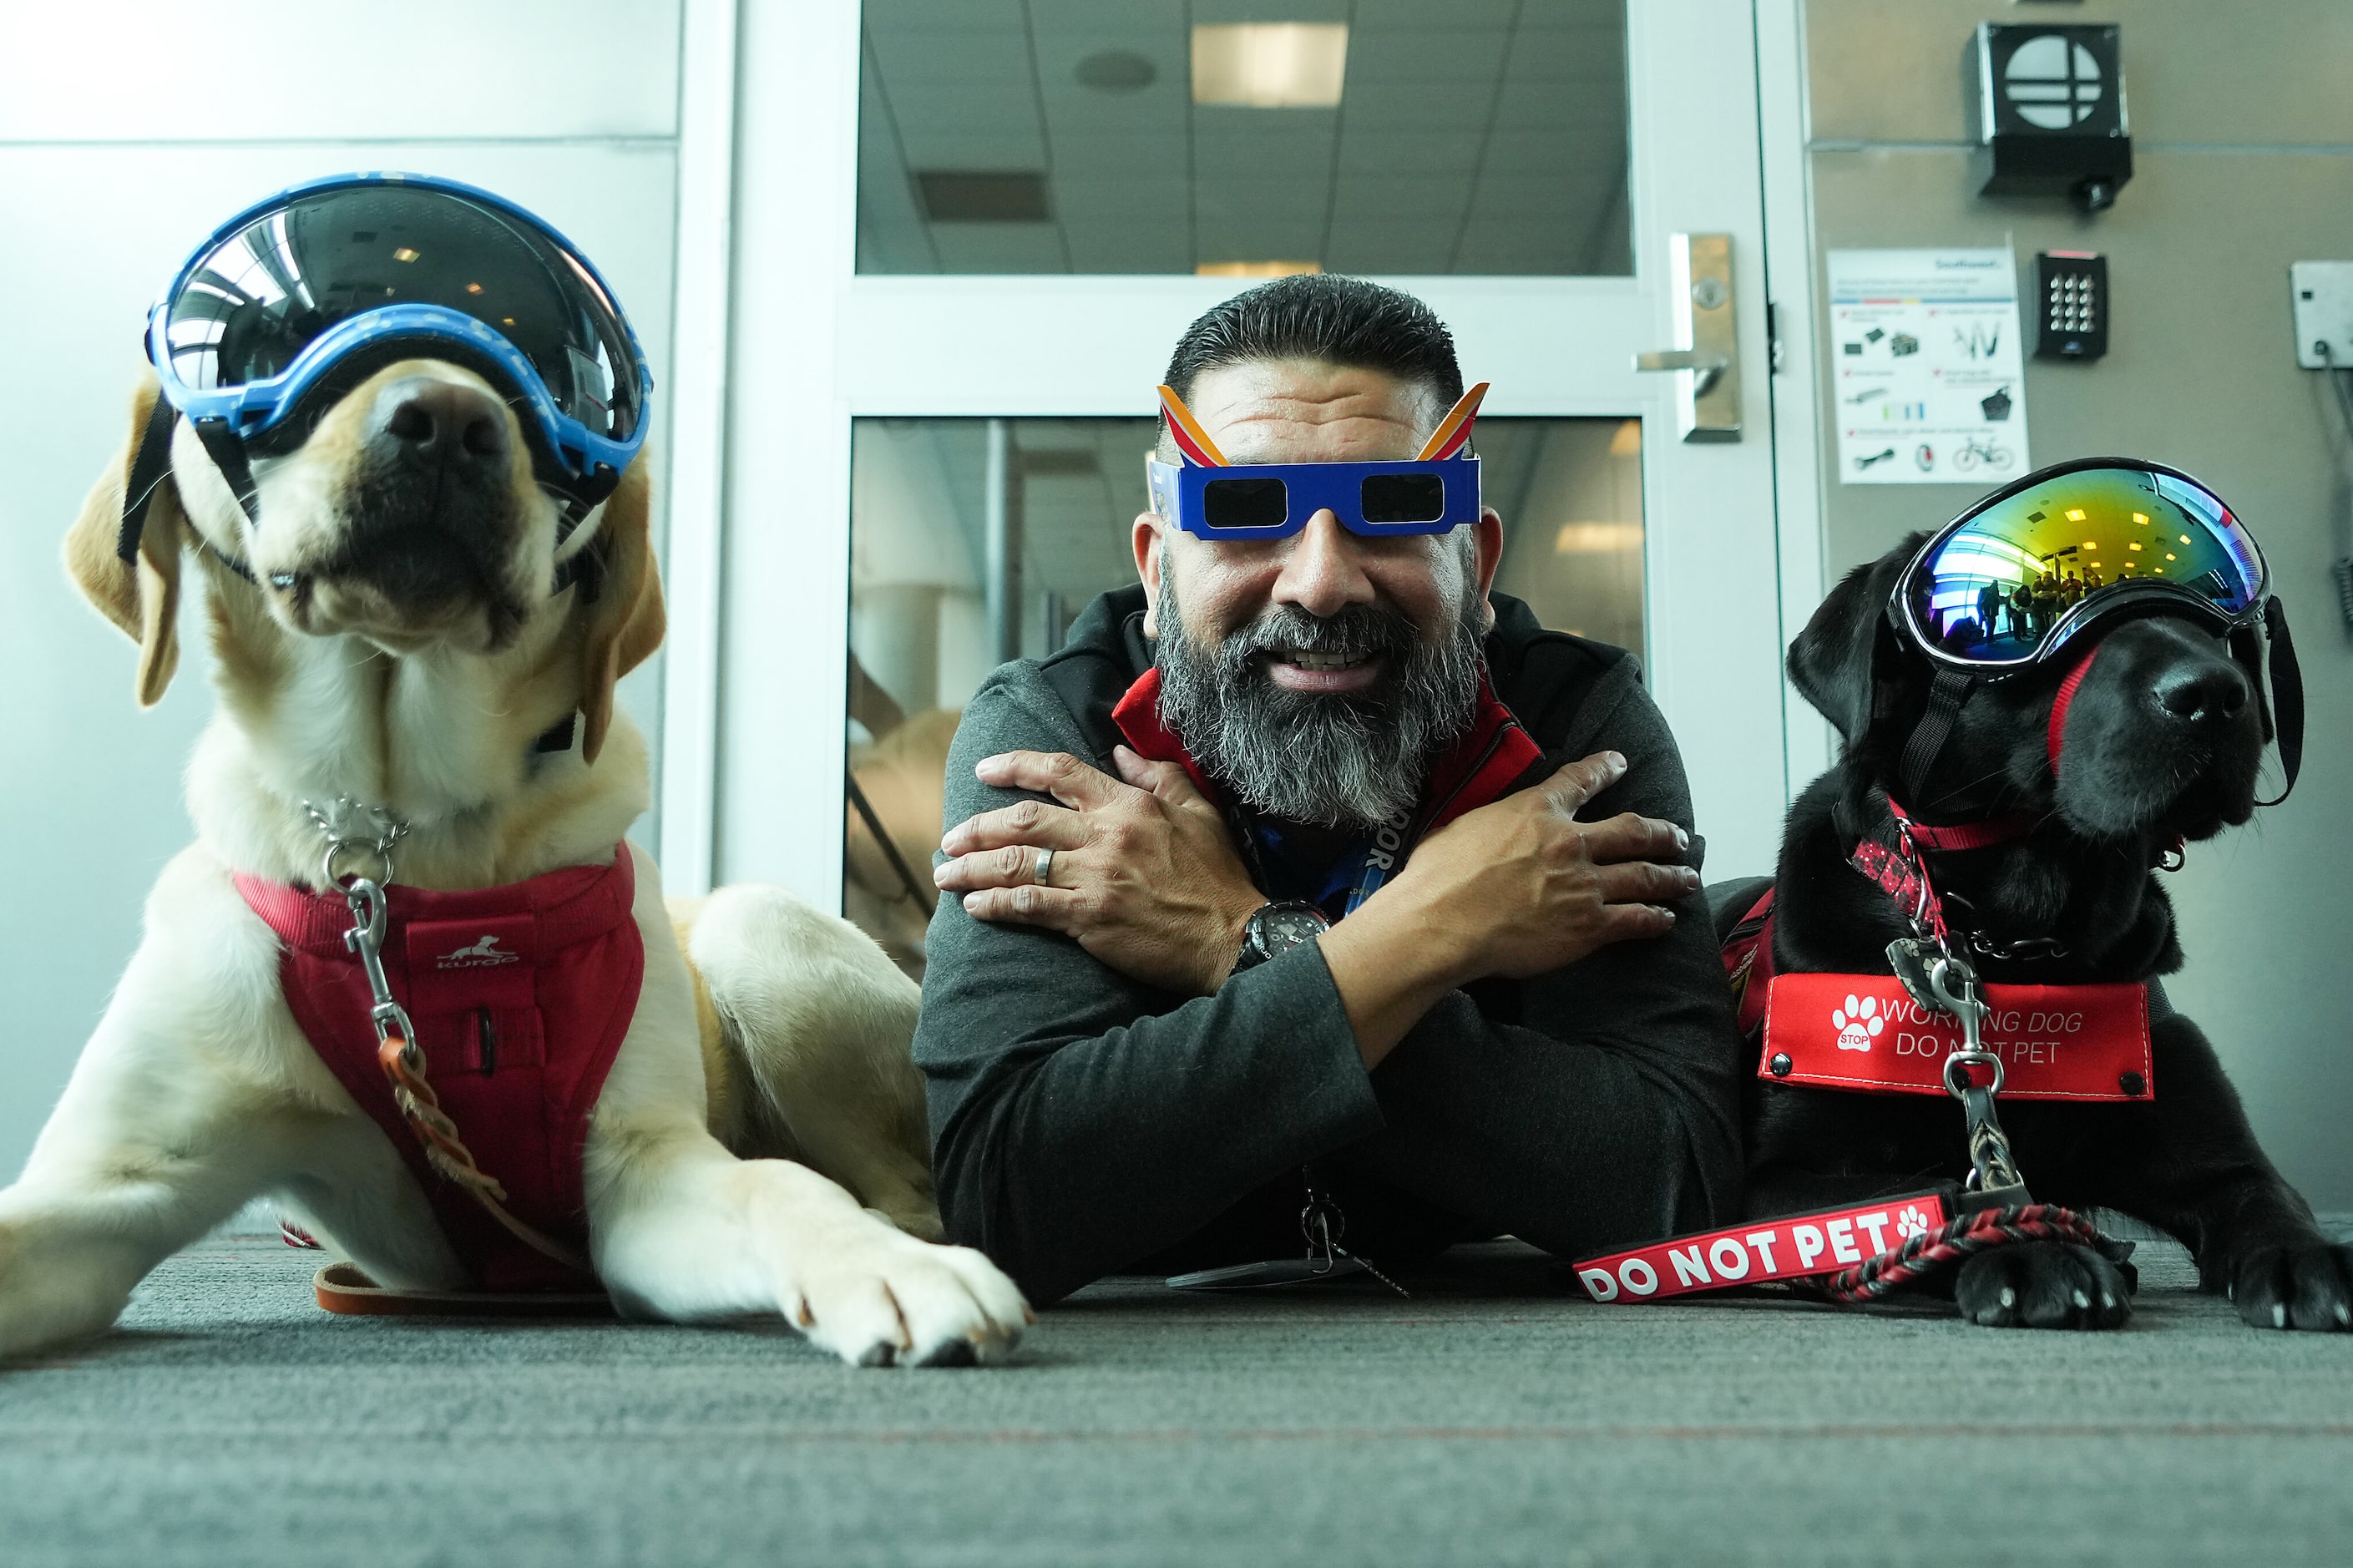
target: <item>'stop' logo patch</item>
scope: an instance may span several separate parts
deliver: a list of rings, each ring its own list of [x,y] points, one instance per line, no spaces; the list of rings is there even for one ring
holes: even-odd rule
[[[484,935],[476,942],[444,954],[436,961],[436,967],[442,970],[491,967],[522,962],[522,955],[501,948],[499,936],[493,933]]]
[[[1851,993],[1845,997],[1843,1008],[1833,1008],[1831,1014],[1831,1026],[1836,1032],[1836,1047],[1841,1050],[1870,1051],[1873,1038],[1883,1031],[1886,1020],[1879,1014],[1879,998],[1873,996],[1858,997]]]

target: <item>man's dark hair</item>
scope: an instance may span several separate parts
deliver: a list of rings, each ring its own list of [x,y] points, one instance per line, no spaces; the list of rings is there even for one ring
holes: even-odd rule
[[[1423,302],[1407,294],[1358,278],[1321,274],[1283,276],[1237,295],[1215,306],[1190,325],[1176,345],[1164,383],[1187,400],[1200,373],[1221,365],[1295,357],[1381,372],[1433,392],[1440,415],[1462,395],[1462,382],[1450,331]]]

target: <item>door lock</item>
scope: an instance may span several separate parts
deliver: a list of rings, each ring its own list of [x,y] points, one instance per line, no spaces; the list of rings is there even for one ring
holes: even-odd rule
[[[1678,409],[1679,434],[1684,441],[1737,441],[1740,437],[1740,386],[1736,310],[1732,295],[1731,237],[1728,234],[1677,234],[1669,237],[1670,293],[1677,347],[1636,354],[1633,367],[1640,372],[1672,372],[1683,375]]]

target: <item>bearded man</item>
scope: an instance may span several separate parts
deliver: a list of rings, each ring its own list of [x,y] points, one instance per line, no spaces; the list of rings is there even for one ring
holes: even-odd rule
[[[1422,303],[1359,279],[1303,275],[1243,292],[1194,322],[1172,357],[1154,509],[1132,529],[1141,584],[1097,598],[1052,658],[1001,667],[966,709],[947,765],[946,820],[915,1055],[927,1078],[937,1189],[949,1235],[985,1250],[1040,1302],[1109,1273],[1223,1268],[1218,1282],[1261,1283],[1413,1261],[1453,1242],[1509,1233],[1569,1258],[1717,1224],[1737,1212],[1737,1041],[1700,886],[1686,782],[1674,743],[1625,651],[1541,628],[1524,604],[1489,592],[1504,541],[1498,513],[1450,491],[1444,513],[1376,498],[1372,474],[1456,487],[1476,464],[1415,461],[1468,425],[1451,337]],[[1235,469],[1224,512],[1200,510],[1213,467],[1180,485],[1179,452],[1199,464],[1335,466]]]

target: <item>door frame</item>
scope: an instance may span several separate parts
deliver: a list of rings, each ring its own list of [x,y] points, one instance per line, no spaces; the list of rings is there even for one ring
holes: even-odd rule
[[[841,876],[851,419],[868,416],[1150,416],[1151,376],[1187,322],[1245,283],[1180,276],[865,276],[854,272],[860,8],[838,0],[686,0],[680,190],[679,414],[667,578],[672,610],[663,742],[662,863],[672,892],[747,879],[782,882],[823,909],[838,909]],[[1467,376],[1496,384],[1485,411],[1500,416],[1633,416],[1641,418],[1650,687],[1679,734],[1715,876],[1770,869],[1788,795],[1826,756],[1818,724],[1780,680],[1778,648],[1819,596],[1822,576],[1814,432],[1810,235],[1807,233],[1799,0],[1630,0],[1628,8],[1633,278],[1385,278],[1426,300],[1454,330]],[[1737,444],[1684,444],[1674,437],[1675,376],[1634,374],[1633,353],[1672,344],[1672,310],[1662,285],[1669,234],[1732,232],[1745,432]],[[1737,500],[1723,528],[1662,527],[1662,518],[1722,516],[1726,495]],[[1544,349],[1554,339],[1580,345],[1576,363]],[[1773,374],[1767,300],[1783,359]]]

